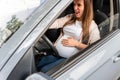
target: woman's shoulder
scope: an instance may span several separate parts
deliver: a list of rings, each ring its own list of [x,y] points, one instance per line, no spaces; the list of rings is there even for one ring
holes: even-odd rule
[[[91,25],[97,25],[95,21],[93,20],[92,19]]]
[[[75,15],[73,14],[68,14],[64,17],[69,18],[71,18]]]
[[[94,20],[92,20],[90,25],[90,29],[98,28],[98,26]]]

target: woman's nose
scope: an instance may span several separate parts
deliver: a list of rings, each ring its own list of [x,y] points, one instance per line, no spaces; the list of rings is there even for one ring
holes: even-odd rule
[[[78,6],[77,8],[77,5],[74,5],[74,10],[77,10]]]

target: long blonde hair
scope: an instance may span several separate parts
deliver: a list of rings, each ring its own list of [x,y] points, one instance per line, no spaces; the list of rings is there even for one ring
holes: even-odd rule
[[[89,30],[91,22],[93,19],[93,11],[92,4],[92,0],[84,0],[84,11],[82,17],[82,31],[83,33],[82,38],[82,42],[86,44],[88,43],[89,37]],[[66,22],[64,26],[67,25],[75,23],[76,19],[75,15],[73,15],[71,19],[67,22]]]

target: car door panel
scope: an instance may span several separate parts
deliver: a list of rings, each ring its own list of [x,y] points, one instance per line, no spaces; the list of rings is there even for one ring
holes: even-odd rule
[[[105,63],[98,69],[85,80],[117,80],[118,77],[119,79],[120,73],[120,62],[118,58],[118,55],[120,55],[120,52],[117,53],[117,54],[113,56],[109,59],[107,59],[109,60]],[[116,58],[116,56],[117,56],[117,57]]]
[[[18,63],[19,64],[16,64],[15,68],[13,70],[10,74],[7,80],[23,80],[29,75],[36,72],[36,68],[34,59],[33,48],[30,48]],[[15,76],[16,76],[16,77],[15,78]]]

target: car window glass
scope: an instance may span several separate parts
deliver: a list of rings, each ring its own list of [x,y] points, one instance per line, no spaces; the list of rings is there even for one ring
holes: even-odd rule
[[[116,1],[113,0],[113,2],[108,1],[104,1],[103,4],[102,10],[101,11],[106,15],[107,15],[106,19],[105,19],[99,24],[98,25],[100,32],[101,38],[103,38],[104,37],[112,31],[118,28],[118,23],[119,19],[118,21],[119,17],[119,14],[117,10],[117,8],[116,4],[117,6]],[[110,5],[110,3],[111,3],[111,4]]]
[[[1,12],[0,13],[0,46],[6,41],[7,41],[8,38],[12,36],[11,35],[15,33],[21,25],[23,25],[25,21],[26,21],[29,16],[33,11],[36,7],[40,5],[40,1],[38,0],[1,0],[0,3],[1,6],[0,7]]]
[[[119,8],[115,5],[117,5],[117,1],[113,0],[114,6],[113,7],[114,11],[113,20],[113,30],[120,28],[119,27],[119,14],[120,16],[119,11],[117,8]]]

